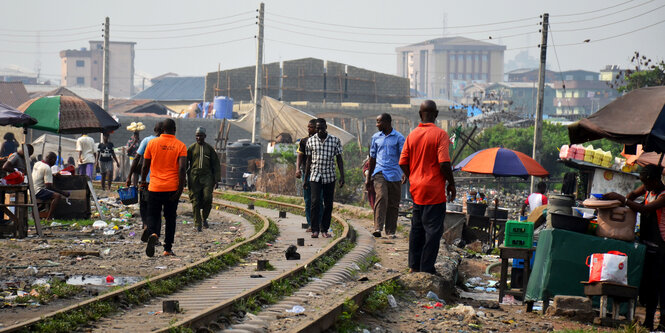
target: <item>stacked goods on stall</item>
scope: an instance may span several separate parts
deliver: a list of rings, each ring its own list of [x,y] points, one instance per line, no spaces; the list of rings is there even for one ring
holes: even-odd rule
[[[506,247],[529,248],[533,247],[533,223],[529,222],[524,222],[512,221],[510,220],[506,222],[505,228],[504,245]]]

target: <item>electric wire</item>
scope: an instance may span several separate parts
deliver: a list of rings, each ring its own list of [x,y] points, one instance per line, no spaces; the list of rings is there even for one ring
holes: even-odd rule
[[[652,9],[648,11],[635,15],[628,18],[600,25],[593,26],[589,27],[570,29],[566,29],[558,30],[558,32],[571,32],[589,30],[595,29],[599,28],[613,25],[631,20],[645,15],[650,14],[661,8],[665,7],[665,4],[664,4],[660,6]]]
[[[0,36],[20,38],[48,38],[67,37],[81,35],[85,35],[94,33],[98,33],[102,30],[88,30],[74,33],[60,34],[55,35],[38,33],[39,34],[19,34],[1,33],[0,31]]]
[[[211,46],[215,46],[232,43],[245,40],[253,39],[256,37],[245,37],[243,38],[239,38],[237,39],[220,42],[215,42],[203,44],[183,46],[155,48],[137,48],[136,51],[150,51],[167,50],[171,50],[191,48],[195,48]]]
[[[80,30],[94,28],[98,28],[101,26],[98,24],[94,25],[93,25],[74,27],[66,28],[54,29],[50,29],[49,27],[48,31],[65,31]],[[42,30],[31,30],[11,29],[4,29],[3,27],[3,31],[20,32],[25,32],[38,33],[44,31]]]
[[[191,30],[204,29],[209,28],[229,25],[242,22],[248,22],[248,17],[243,19],[236,20],[234,21],[228,22],[212,25],[201,26],[197,27],[179,28],[170,29],[152,30],[126,30],[122,29],[112,30],[115,32],[143,33],[168,32]],[[250,18],[253,20],[255,18]]]
[[[665,19],[630,31],[622,33],[601,38],[595,39],[590,39],[580,42],[560,44],[557,46],[562,47],[587,44],[608,40],[624,36],[647,29],[665,22]]]
[[[48,44],[69,43],[70,42],[89,41],[92,39],[96,39],[102,37],[99,35],[95,36],[89,36],[84,38],[80,38],[68,40],[48,41],[41,41],[41,39],[39,43]],[[35,41],[17,40],[12,40],[0,39],[1,42],[13,43],[26,44],[33,44],[37,43]]]
[[[552,43],[552,47],[554,51],[555,57],[559,71],[559,74],[561,78],[562,86],[563,93],[562,98],[566,104],[567,110],[572,111],[568,100],[566,97],[566,89],[565,82],[561,68],[559,60],[557,51],[556,50],[556,45],[554,41],[553,32],[551,29],[551,26],[548,22],[549,36],[550,40],[551,38]]]
[[[226,19],[240,16],[255,12],[255,10],[247,11],[231,15],[221,17],[206,19],[192,21],[178,22],[159,24],[115,24],[113,25],[124,27],[131,27],[154,26],[167,26],[182,25],[198,23],[214,21]]]
[[[552,22],[558,25],[561,24],[569,24],[574,23],[587,22],[589,21],[607,17],[618,13],[622,13],[628,10],[639,7],[643,6],[652,2],[656,0],[650,0],[643,3],[627,8],[623,9],[610,13],[599,16],[577,20],[568,21],[560,22]]]
[[[116,38],[123,39],[129,39],[144,40],[151,39],[149,40],[160,39],[172,39],[201,36],[212,34],[228,31],[236,30],[252,26],[255,26],[255,24],[245,24],[247,25],[238,26],[229,28],[206,32],[182,35],[165,36],[159,37],[148,37],[126,36],[121,36]]]
[[[556,17],[560,17],[577,16],[582,15],[599,12],[618,7],[631,2],[636,1],[634,0],[629,0],[612,6],[594,10],[582,12],[566,14],[556,15]]]
[[[323,22],[312,20],[305,19],[284,15],[274,13],[271,12],[267,15],[273,15],[279,17],[311,23],[322,25],[331,26],[341,27],[353,29],[378,30],[407,30],[441,30],[443,26],[433,27],[400,28],[381,27],[357,26]],[[521,22],[535,19],[532,17],[527,17],[529,18],[524,18],[505,21],[471,25],[451,26],[446,27],[446,29],[455,28],[460,28],[479,27],[493,25],[497,25],[511,23]]]

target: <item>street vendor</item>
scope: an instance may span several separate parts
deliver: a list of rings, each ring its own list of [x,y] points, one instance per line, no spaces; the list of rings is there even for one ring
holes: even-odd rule
[[[665,185],[661,180],[663,168],[655,165],[647,165],[640,172],[640,179],[643,184],[625,196],[614,192],[604,194],[603,199],[621,201],[624,205],[641,214],[640,223],[640,242],[646,245],[646,251],[642,281],[640,285],[640,301],[646,305],[645,319],[643,326],[650,330],[654,330],[654,314],[660,300],[661,313],[665,304]],[[665,320],[662,314],[657,330],[665,330]],[[645,199],[643,203],[633,201],[642,195]]]
[[[49,152],[44,160],[36,162],[32,171],[32,176],[37,199],[43,202],[47,202],[50,201],[50,207],[46,216],[45,217],[47,220],[51,218],[62,196],[69,197],[70,193],[66,191],[60,190],[53,186],[53,175],[50,167],[56,163],[57,155],[53,152]]]
[[[26,167],[23,149],[23,146],[18,148],[17,152],[11,154],[7,160],[3,165],[2,170],[8,173],[14,172],[16,168],[21,172],[25,174],[26,172]],[[33,155],[34,149],[31,144],[27,144],[29,156]]]

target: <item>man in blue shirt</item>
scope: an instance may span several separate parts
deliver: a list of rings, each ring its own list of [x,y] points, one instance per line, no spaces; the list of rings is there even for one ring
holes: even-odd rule
[[[129,187],[132,182],[133,174],[140,174],[141,172],[142,158],[149,141],[160,136],[163,132],[161,121],[155,124],[154,129],[154,134],[144,138],[141,142],[130,167],[130,170],[126,182],[126,186]],[[147,197],[148,191],[142,190],[143,188],[139,190],[139,201],[140,215],[142,220],[144,231],[147,230]],[[150,234],[145,231],[141,238],[142,242],[146,242]],[[146,180],[149,184],[150,178],[149,173]]]
[[[395,234],[401,193],[401,185],[406,180],[398,164],[400,156],[405,140],[404,136],[392,128],[392,119],[389,114],[383,113],[376,118],[376,126],[379,131],[372,136],[370,151],[369,170],[366,180],[366,187],[369,189],[373,187],[376,193],[374,208],[374,237],[381,237],[381,232],[385,225],[385,231],[388,238],[396,238]]]

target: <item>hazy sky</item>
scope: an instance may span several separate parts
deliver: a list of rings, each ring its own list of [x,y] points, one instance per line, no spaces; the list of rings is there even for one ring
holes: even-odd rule
[[[307,57],[315,57],[344,63],[392,74],[396,71],[395,47],[443,36],[462,36],[482,40],[492,37],[491,42],[507,46],[506,62],[525,49],[537,59],[540,40],[539,28],[540,14],[550,12],[551,42],[560,46],[549,49],[547,62],[552,70],[583,69],[597,71],[606,64],[628,65],[633,52],[637,50],[655,59],[665,59],[665,0],[610,0],[504,1],[474,0],[470,1],[372,0],[301,1],[271,0],[265,2],[266,13],[264,62],[269,62]],[[111,41],[136,41],[135,71],[151,76],[174,72],[182,76],[191,75],[201,76],[216,69],[219,63],[222,69],[253,65],[255,61],[257,1],[159,1],[135,0],[93,1],[43,0],[25,1],[3,0],[3,18],[0,22],[0,67],[17,66],[33,72],[39,62],[43,77],[60,79],[60,50],[89,47],[88,40],[100,40],[103,20],[109,15],[111,23]]]

